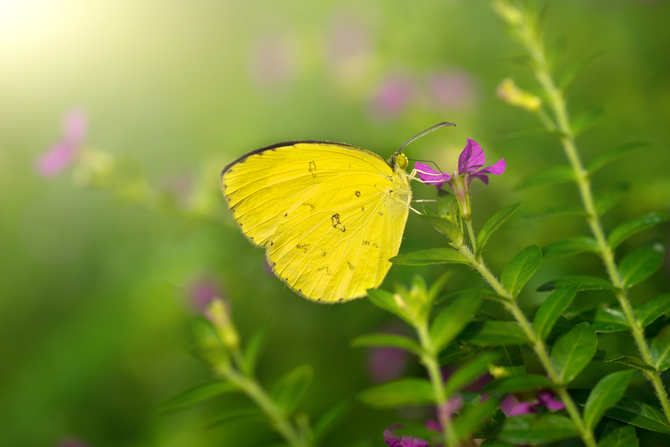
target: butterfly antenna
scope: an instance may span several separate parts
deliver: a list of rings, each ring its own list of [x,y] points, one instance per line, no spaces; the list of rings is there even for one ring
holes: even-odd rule
[[[404,148],[411,143],[421,137],[427,134],[444,127],[448,126],[452,126],[456,127],[456,124],[447,122],[442,122],[432,126],[417,134],[408,140],[399,148],[398,153],[401,153]]]

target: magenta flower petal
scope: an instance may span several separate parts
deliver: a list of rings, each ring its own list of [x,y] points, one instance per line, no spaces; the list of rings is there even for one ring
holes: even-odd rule
[[[529,402],[521,402],[513,408],[511,410],[507,416],[512,417],[510,416],[515,416],[530,413],[536,413],[536,411],[533,407],[533,405]]]
[[[406,367],[408,355],[406,351],[397,348],[387,347],[379,347],[371,349],[368,361],[370,374],[375,383],[382,383],[402,377]]]
[[[75,110],[68,113],[65,119],[64,126],[64,140],[75,146],[82,144],[86,131],[86,116],[80,111]]]
[[[438,190],[452,178],[449,174],[440,172],[435,170],[426,164],[421,163],[417,162],[414,168],[417,172],[422,183],[436,186]]]
[[[71,163],[75,154],[75,148],[71,145],[67,143],[60,143],[53,146],[49,151],[38,157],[35,164],[36,171],[43,177],[52,177],[57,175]]]
[[[392,431],[399,428],[404,428],[404,426],[400,424],[394,424],[384,431],[383,435],[385,439],[386,444],[392,447],[429,447],[429,443],[422,439],[411,436],[402,436],[394,435]]]
[[[458,170],[459,174],[474,173],[485,164],[486,159],[482,148],[478,144],[477,142],[467,137],[467,142],[466,146],[459,157]]]
[[[433,431],[442,432],[442,425],[438,422],[434,420],[427,420],[425,423],[425,428],[431,431]]]
[[[549,410],[554,411],[558,411],[564,409],[565,405],[559,400],[555,399],[554,394],[549,391],[540,391],[537,396],[541,406],[546,406]]]
[[[507,166],[504,158],[494,164],[478,171],[476,174],[488,174],[499,175],[503,174]]]

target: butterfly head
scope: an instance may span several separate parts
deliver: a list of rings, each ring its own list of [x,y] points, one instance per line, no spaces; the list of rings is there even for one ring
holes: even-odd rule
[[[396,153],[394,153],[388,163],[392,167],[397,166],[404,170],[407,168],[409,161],[406,155],[401,151],[409,144],[419,138],[429,133],[444,127],[449,126],[456,126],[455,124],[447,122],[441,122],[419,133],[408,140],[402,145]]]
[[[405,170],[408,166],[409,162],[407,157],[404,153],[400,152],[397,152],[392,155],[390,161],[389,159],[389,164],[391,167],[398,166],[400,169]]]

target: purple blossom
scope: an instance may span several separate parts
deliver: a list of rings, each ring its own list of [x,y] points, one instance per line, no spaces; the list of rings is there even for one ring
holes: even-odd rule
[[[380,84],[374,94],[372,101],[372,105],[373,113],[378,117],[384,119],[389,119],[394,118],[401,114],[407,107],[414,96],[415,92],[414,80],[410,76],[399,74],[393,74],[387,76]]]
[[[428,87],[431,99],[439,108],[461,108],[469,105],[473,100],[473,82],[471,76],[466,72],[462,70],[446,72],[436,74],[430,77],[428,81]]]
[[[203,313],[213,300],[222,296],[220,292],[219,287],[216,281],[210,278],[199,278],[191,283],[188,289],[191,307],[198,313]]]
[[[382,383],[402,377],[407,365],[408,357],[408,353],[402,349],[387,347],[376,347],[370,349],[368,357],[368,369],[373,382],[378,383]],[[380,332],[385,333],[403,335],[402,327],[391,324],[382,328]]]
[[[392,447],[429,447],[429,443],[423,439],[411,436],[401,435],[393,435],[392,430],[404,428],[404,426],[400,424],[396,424],[389,427],[383,434],[386,444]]]
[[[558,411],[565,408],[564,404],[555,398],[555,394],[548,390],[542,390],[537,393],[537,395],[528,401],[520,401],[514,396],[509,394],[501,404],[500,408],[507,417],[510,417],[530,413],[537,413],[537,409],[544,407],[551,411]]]
[[[71,111],[66,115],[63,126],[63,135],[61,140],[53,145],[48,151],[37,158],[35,165],[36,172],[43,177],[53,177],[57,175],[61,172],[73,162],[81,148],[84,139],[86,128],[86,116],[80,111]]]
[[[255,39],[250,52],[249,71],[249,77],[258,85],[262,87],[284,87],[291,83],[295,77],[297,69],[296,58],[296,50],[292,37],[286,34],[275,32],[269,32],[266,34],[262,35]]]
[[[347,11],[335,13],[331,22],[325,53],[329,71],[337,82],[346,85],[358,84],[366,78],[373,65],[372,40],[372,29],[366,22],[365,18]]]

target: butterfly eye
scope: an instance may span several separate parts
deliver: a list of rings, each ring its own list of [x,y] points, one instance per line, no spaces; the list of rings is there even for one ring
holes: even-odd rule
[[[408,165],[408,160],[407,156],[403,153],[399,153],[396,157],[396,162],[398,166],[402,169],[406,169]]]

